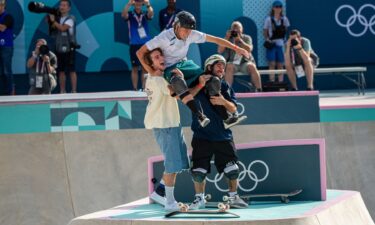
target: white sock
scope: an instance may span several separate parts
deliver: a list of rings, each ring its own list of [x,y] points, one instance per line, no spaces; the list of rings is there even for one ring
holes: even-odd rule
[[[233,197],[233,196],[237,195],[237,192],[228,192],[229,196],[229,197]]]
[[[171,203],[175,202],[174,193],[174,186],[165,186],[165,188],[166,200],[167,204],[173,204]]]

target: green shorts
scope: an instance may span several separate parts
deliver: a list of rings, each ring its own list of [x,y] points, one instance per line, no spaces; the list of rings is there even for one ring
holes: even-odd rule
[[[192,87],[197,84],[198,84],[198,80],[199,76],[203,73],[203,70],[191,60],[185,60],[187,61],[182,61],[167,68],[164,72],[164,78],[170,83],[171,76],[171,71],[176,68],[180,70],[183,74],[188,87]]]

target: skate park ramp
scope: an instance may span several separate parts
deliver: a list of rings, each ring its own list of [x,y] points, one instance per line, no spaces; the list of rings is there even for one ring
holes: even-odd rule
[[[161,154],[151,131],[142,128],[144,108],[147,104],[146,97],[137,93],[123,93],[99,94],[85,94],[58,95],[58,100],[52,96],[0,98],[0,224],[37,225],[66,225],[73,219],[80,216],[144,198],[148,193],[147,158]],[[374,165],[375,157],[373,153],[375,130],[374,107],[370,104],[363,108],[343,108],[339,109],[327,108],[319,109],[319,98],[317,93],[307,98],[312,105],[298,105],[299,99],[294,96],[266,96],[273,99],[261,99],[262,94],[256,94],[255,101],[247,100],[249,105],[244,104],[249,117],[249,121],[233,128],[236,143],[247,143],[255,141],[324,138],[326,143],[327,173],[327,185],[329,189],[354,190],[360,192],[370,213],[375,217],[375,195],[371,188],[375,185]],[[189,146],[191,139],[190,128],[185,125],[184,129],[186,140]],[[278,112],[263,111],[263,101],[267,107],[278,106]],[[371,99],[368,92],[364,99],[356,99],[355,105]],[[304,116],[303,111],[297,108],[304,108],[315,113]],[[182,109],[181,117],[190,118],[186,109]],[[345,115],[346,120],[335,121],[338,115]],[[263,124],[256,124],[254,120],[260,120],[263,114]],[[290,101],[296,103],[292,107],[284,103]],[[105,96],[101,100],[98,96]]]
[[[79,217],[70,222],[69,225],[89,225],[100,224],[104,225],[109,224],[123,225],[134,224],[140,225],[155,224],[187,224],[191,225],[198,224],[236,224],[240,225],[244,224],[265,225],[273,224],[284,225],[363,225],[372,225],[374,224],[364,204],[359,192],[347,191],[329,190],[327,201],[323,202],[319,201],[305,202],[292,202],[285,204],[278,202],[253,202],[248,209],[230,209],[229,211],[235,213],[241,217],[234,218],[227,214],[215,215],[199,215],[179,214],[169,218],[164,218],[165,212],[163,207],[157,204],[148,204],[147,198],[128,204],[116,207],[103,211]]]

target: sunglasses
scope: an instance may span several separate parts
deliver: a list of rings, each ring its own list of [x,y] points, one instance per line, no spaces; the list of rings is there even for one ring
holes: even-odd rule
[[[282,6],[274,6],[274,8],[282,8]]]

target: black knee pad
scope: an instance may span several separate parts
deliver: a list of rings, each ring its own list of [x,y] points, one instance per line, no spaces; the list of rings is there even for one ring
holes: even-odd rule
[[[226,177],[230,180],[234,180],[238,178],[239,174],[239,168],[236,162],[229,162],[224,169],[224,173]]]
[[[207,170],[206,170],[202,168],[194,168],[196,169],[191,169],[191,172],[190,170],[192,177],[192,178],[194,182],[200,183],[204,182],[205,179],[207,174]]]
[[[177,96],[179,96],[187,92],[188,91],[188,87],[185,80],[180,77],[181,76],[173,75],[170,81],[171,85]]]
[[[206,83],[205,88],[206,86],[206,93],[210,96],[218,96],[220,94],[221,88],[221,82],[220,78],[216,77],[217,76],[212,76]]]

